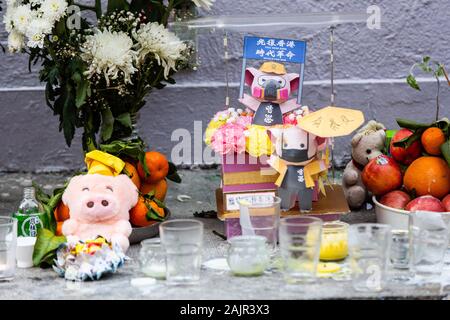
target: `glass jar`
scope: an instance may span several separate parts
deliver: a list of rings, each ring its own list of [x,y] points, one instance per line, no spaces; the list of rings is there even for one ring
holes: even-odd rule
[[[320,261],[338,261],[342,260],[346,258],[348,254],[348,224],[343,222],[337,221],[332,222],[327,222],[323,224],[322,233],[321,245],[320,252]]]
[[[139,255],[139,259],[141,271],[147,276],[157,279],[166,279],[166,257],[164,249],[161,244],[159,239],[148,239],[141,242],[141,247]]]
[[[270,253],[267,244],[267,239],[263,236],[236,236],[229,240],[230,248],[229,246],[227,261],[232,273],[237,276],[257,276],[262,275],[269,264],[270,260]]]

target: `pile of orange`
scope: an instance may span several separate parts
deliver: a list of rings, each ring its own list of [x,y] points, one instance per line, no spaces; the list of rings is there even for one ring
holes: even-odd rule
[[[54,216],[57,223],[56,234],[57,235],[62,235],[62,226],[64,221],[70,218],[70,212],[68,207],[61,201],[60,202],[54,211]]]
[[[443,130],[437,127],[429,127],[422,133],[420,141],[422,146],[427,154],[414,160],[406,169],[403,181],[404,186],[411,194],[419,196],[427,195],[431,195],[439,199],[441,199],[450,193],[450,168],[448,164],[442,156],[441,147],[447,139]]]
[[[130,210],[130,221],[134,227],[144,227],[156,223],[159,218],[164,218],[165,212],[162,203],[165,199],[167,191],[167,184],[166,177],[169,171],[169,164],[167,158],[161,153],[154,151],[150,151],[145,153],[145,162],[149,172],[149,175],[145,171],[143,165],[139,162],[136,167],[129,163],[128,162],[125,168],[126,172],[130,177],[138,188],[140,192],[139,200],[136,206]]]

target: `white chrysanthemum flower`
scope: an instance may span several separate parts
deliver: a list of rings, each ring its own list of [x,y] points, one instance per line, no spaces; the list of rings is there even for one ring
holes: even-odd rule
[[[46,35],[50,34],[53,26],[49,20],[42,18],[34,18],[30,22],[25,34],[28,39],[27,46],[34,48],[36,47],[43,48],[44,40]]]
[[[19,52],[24,48],[25,44],[25,38],[23,34],[15,30],[13,30],[9,33],[8,40],[8,49],[11,53],[18,52]]]
[[[86,41],[81,48],[82,54],[82,59],[89,63],[89,69],[84,73],[90,78],[95,74],[103,74],[109,87],[109,81],[118,78],[119,72],[123,73],[125,83],[131,83],[131,75],[138,70],[133,65],[137,58],[137,53],[133,49],[133,43],[126,33],[120,32],[112,32],[108,30],[100,31],[98,30],[94,35],[88,36]]]
[[[32,11],[29,5],[21,5],[17,7],[16,7],[12,15],[12,19],[14,24],[14,27],[20,32],[25,34],[28,27],[31,21],[35,15],[34,11]]]
[[[6,0],[6,3],[7,7],[11,7],[16,5],[17,4],[17,0]]]
[[[12,6],[8,6],[6,11],[3,17],[3,22],[5,26],[5,30],[9,33],[12,32],[13,28],[13,17],[15,13],[16,8]]]
[[[197,7],[198,7],[205,8],[203,9],[209,10],[215,1],[216,0],[192,0]]]
[[[64,0],[43,0],[42,4],[41,5],[40,10],[43,14],[44,19],[45,18],[52,19],[57,22],[60,18],[66,14],[66,10],[68,6],[68,3]]]
[[[159,64],[164,67],[164,76],[166,79],[171,69],[176,70],[176,62],[183,58],[182,54],[185,49],[186,51],[186,45],[174,34],[156,22],[152,22],[145,25],[133,34],[134,37],[138,43],[139,52],[138,59],[141,64],[149,53],[154,54]]]

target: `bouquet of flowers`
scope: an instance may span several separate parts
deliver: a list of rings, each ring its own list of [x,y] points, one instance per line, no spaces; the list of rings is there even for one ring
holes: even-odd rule
[[[138,112],[145,104],[145,96],[154,89],[162,89],[167,83],[171,84],[176,83],[172,77],[178,70],[189,67],[189,56],[195,51],[192,46],[182,41],[166,27],[170,19],[188,15],[198,6],[208,9],[214,0],[107,0],[107,8],[102,8],[102,1],[98,0],[92,5],[78,3],[74,0],[6,0],[6,10],[3,18],[8,37],[8,48],[10,52],[28,53],[30,65],[42,62],[39,79],[45,83],[45,95],[47,104],[60,119],[59,130],[63,131],[66,142],[70,147],[76,128],[83,128],[83,148],[85,152],[100,148],[113,142],[131,137],[140,142],[138,135],[132,135],[135,118]]]

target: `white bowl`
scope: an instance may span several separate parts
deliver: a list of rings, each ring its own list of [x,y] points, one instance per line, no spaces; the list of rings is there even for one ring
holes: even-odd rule
[[[373,196],[372,199],[375,205],[375,210],[377,218],[377,222],[382,224],[386,224],[390,225],[394,229],[407,230],[409,221],[409,211],[390,207],[384,205],[378,202],[375,196]],[[445,212],[444,215],[449,219],[444,219],[450,221],[450,212]]]

